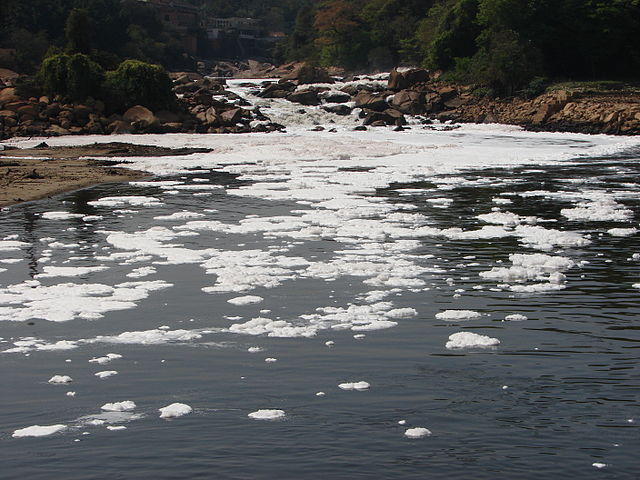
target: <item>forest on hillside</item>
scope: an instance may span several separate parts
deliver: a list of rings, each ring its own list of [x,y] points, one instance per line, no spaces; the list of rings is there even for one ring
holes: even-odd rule
[[[275,62],[302,60],[324,66],[339,66],[351,71],[385,70],[397,65],[416,65],[446,72],[451,79],[483,85],[490,93],[511,94],[542,78],[567,79],[637,79],[640,73],[640,0],[236,0],[188,0],[216,17],[241,16],[261,19],[266,31],[280,31],[287,34],[287,38],[275,46],[272,56]],[[3,0],[0,6],[0,20],[4,27],[0,34],[0,47],[16,49],[18,61],[25,70],[33,70],[51,48],[65,49],[67,23],[71,10],[81,8],[89,12],[91,44],[93,55],[106,67],[128,58],[160,63],[170,68],[180,66],[185,57],[179,43],[158,18],[150,14],[144,2],[132,0]]]

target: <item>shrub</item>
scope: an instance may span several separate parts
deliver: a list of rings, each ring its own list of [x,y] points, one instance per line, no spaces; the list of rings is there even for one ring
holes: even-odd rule
[[[540,95],[545,92],[549,84],[548,78],[544,77],[536,77],[531,80],[526,88],[522,90],[522,94],[525,98],[530,99],[534,98]]]
[[[99,65],[83,54],[68,55],[64,54],[56,54],[44,59],[37,75],[37,82],[45,93],[49,95],[61,95],[77,101],[82,101],[89,97],[99,97],[104,76],[104,71]]]
[[[120,64],[116,70],[107,72],[104,88],[108,95],[108,102],[113,109],[125,109],[135,105],[142,105],[152,110],[170,108],[176,99],[172,91],[172,83],[166,71],[160,66],[134,60],[126,60]]]

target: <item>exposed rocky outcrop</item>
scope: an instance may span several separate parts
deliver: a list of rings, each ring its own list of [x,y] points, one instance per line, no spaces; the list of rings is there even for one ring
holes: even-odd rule
[[[0,88],[0,139],[16,136],[56,136],[76,134],[171,133],[243,133],[255,131],[266,132],[279,130],[284,127],[273,123],[259,111],[232,92],[226,90],[225,79],[207,77],[191,72],[171,73],[177,99],[173,109],[154,112],[142,105],[136,105],[123,112],[108,113],[103,102],[90,99],[81,104],[69,102],[59,96],[52,99],[45,96],[38,98],[22,98],[14,87]],[[294,84],[277,85],[280,91],[285,90],[288,96],[295,88]]]

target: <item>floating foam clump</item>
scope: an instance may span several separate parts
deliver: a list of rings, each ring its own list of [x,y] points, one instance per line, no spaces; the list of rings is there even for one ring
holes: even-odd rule
[[[432,432],[426,428],[422,427],[416,427],[414,428],[410,428],[405,431],[404,435],[409,438],[421,438],[427,436],[431,436]]]
[[[80,218],[84,216],[83,214],[76,214],[67,212],[55,211],[50,212],[46,212],[42,214],[41,218],[45,219],[54,220],[65,220],[75,218]]]
[[[524,321],[528,320],[528,317],[524,316],[526,315],[518,314],[512,314],[505,316],[504,320],[507,321]]]
[[[624,237],[634,235],[639,231],[635,228],[612,228],[607,231],[608,234],[613,236]]]
[[[114,360],[122,358],[122,355],[113,353],[108,353],[108,354],[102,357],[95,357],[89,360],[89,363],[96,363],[101,365],[109,363]]]
[[[445,346],[448,349],[479,348],[488,348],[495,347],[501,343],[498,339],[470,332],[458,332],[449,336],[449,340]]]
[[[260,420],[276,420],[284,418],[286,415],[283,410],[275,409],[261,409],[248,414],[248,417],[253,419]]]
[[[183,403],[174,403],[159,409],[160,413],[160,418],[176,418],[192,413],[193,410],[191,406]]]
[[[312,326],[294,326],[288,322],[283,320],[273,320],[266,318],[258,317],[241,324],[233,324],[229,327],[229,331],[233,333],[252,335],[259,335],[266,334],[271,337],[295,338],[296,337],[314,337],[317,333],[317,328]]]
[[[71,377],[70,376],[62,375],[55,375],[49,379],[47,383],[54,384],[67,384],[72,382],[73,381]]]
[[[634,215],[633,211],[625,208],[614,200],[610,198],[603,198],[592,201],[579,203],[578,207],[569,209],[562,209],[561,214],[570,220],[577,221],[629,221]]]
[[[229,303],[240,306],[241,305],[246,305],[260,303],[265,299],[263,297],[257,296],[248,295],[246,296],[237,297],[227,300],[228,304]]]
[[[451,321],[459,321],[480,318],[481,314],[479,312],[470,310],[446,310],[435,315],[436,318],[440,320]]]
[[[112,412],[123,412],[130,411],[136,408],[136,404],[132,401],[127,400],[127,401],[108,403],[102,405],[101,409],[105,411]]]
[[[370,388],[370,384],[368,382],[364,381],[360,381],[358,382],[352,382],[342,383],[338,385],[339,388],[345,390],[354,390],[361,391],[366,390]]]
[[[13,438],[30,437],[39,437],[51,435],[65,430],[67,429],[67,426],[62,424],[58,424],[54,425],[46,426],[35,425],[21,429],[15,430],[12,435]]]
[[[101,379],[107,378],[118,374],[118,372],[116,371],[101,371],[94,374],[95,376],[100,378]]]
[[[91,273],[104,271],[110,268],[106,266],[84,267],[71,267],[49,266],[43,266],[43,273],[36,275],[38,279],[44,278],[63,277],[72,277],[83,276]]]

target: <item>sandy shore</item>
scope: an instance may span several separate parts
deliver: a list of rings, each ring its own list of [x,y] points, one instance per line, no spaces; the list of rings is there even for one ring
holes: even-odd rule
[[[50,147],[45,144],[34,148],[8,149],[0,151],[0,208],[17,203],[45,198],[57,194],[103,183],[129,181],[149,176],[146,172],[111,166],[124,161],[115,159],[121,157],[160,156],[183,155],[211,150],[195,149],[176,149],[111,142],[84,146]],[[91,160],[82,157],[107,157],[115,160]]]

